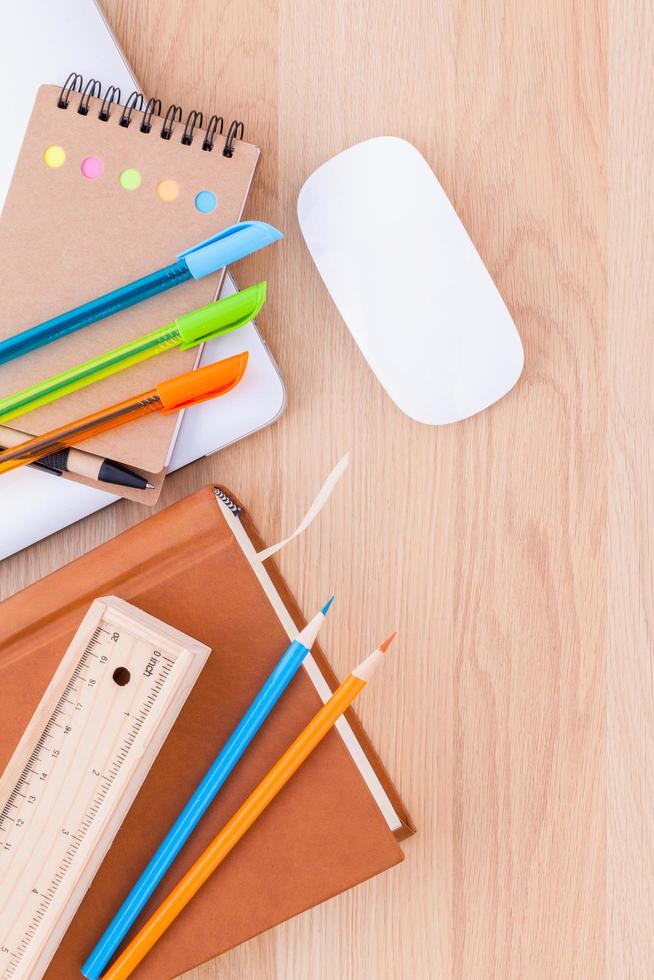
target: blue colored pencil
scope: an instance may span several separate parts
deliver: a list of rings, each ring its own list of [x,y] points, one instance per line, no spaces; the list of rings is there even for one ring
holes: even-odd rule
[[[314,642],[332,601],[333,596],[300,633],[287,649],[177,818],[82,968],[82,974],[90,980],[98,980],[116,950],[208,808],[297,672]]]

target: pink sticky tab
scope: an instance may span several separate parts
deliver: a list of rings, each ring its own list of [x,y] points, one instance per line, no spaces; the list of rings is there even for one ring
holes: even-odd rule
[[[101,176],[104,168],[101,160],[94,156],[89,156],[82,161],[81,168],[82,174],[88,179],[94,180]]]

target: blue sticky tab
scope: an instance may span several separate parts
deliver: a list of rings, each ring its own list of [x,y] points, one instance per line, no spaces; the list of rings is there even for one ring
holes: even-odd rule
[[[178,258],[184,260],[193,278],[198,279],[215,272],[233,262],[257,251],[282,238],[283,234],[271,225],[256,220],[237,224],[185,251],[179,254]]]

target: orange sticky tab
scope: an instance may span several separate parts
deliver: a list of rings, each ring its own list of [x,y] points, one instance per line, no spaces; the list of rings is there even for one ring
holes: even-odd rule
[[[248,361],[248,352],[243,352],[195,371],[190,372],[160,383],[155,387],[162,404],[161,414],[168,414],[219,396],[225,394],[236,386],[244,375]]]

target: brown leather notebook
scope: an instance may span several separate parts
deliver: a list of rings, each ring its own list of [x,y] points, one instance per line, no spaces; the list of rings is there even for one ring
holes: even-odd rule
[[[240,220],[258,159],[258,147],[236,138],[231,157],[223,154],[227,133],[210,138],[213,150],[202,150],[208,136],[199,117],[186,145],[182,139],[189,129],[177,116],[145,118],[145,105],[129,114],[127,127],[120,122],[127,117],[121,105],[71,92],[66,109],[59,107],[62,86],[44,85],[39,89],[0,221],[0,246],[4,283],[11,283],[0,305],[0,339],[6,338],[175,262],[177,255]],[[185,283],[0,366],[0,396],[6,396],[77,365],[169,323],[182,314],[213,301],[224,275],[223,271]],[[154,387],[158,382],[193,369],[200,355],[199,346],[186,351],[176,348],[17,418],[12,427],[38,435]],[[112,492],[152,505],[158,497],[180,416],[156,414],[86,441],[80,448],[118,461],[147,476],[156,488],[146,491],[110,487]],[[49,167],[43,157],[49,147],[59,147],[65,155],[62,166]],[[203,191],[212,194],[216,205],[209,211],[199,210],[195,200]],[[139,173],[140,185],[128,189],[120,183],[126,171]],[[89,180],[82,171],[87,160],[94,160],[101,172]],[[68,474],[64,478],[93,485],[91,481]]]
[[[156,515],[0,604],[0,772],[4,769],[85,612],[97,595],[117,595],[212,647],[212,652],[45,976],[70,980],[76,975],[148,859],[289,642],[289,636],[305,622],[271,560],[257,559],[261,544],[251,522],[227,492],[208,487]],[[402,861],[399,841],[414,832],[411,821],[353,712],[348,712],[339,730],[333,730],[159,942],[134,975],[155,980],[172,977]],[[300,671],[134,926],[140,926],[322,704],[318,689],[335,688],[336,680],[318,648]]]

